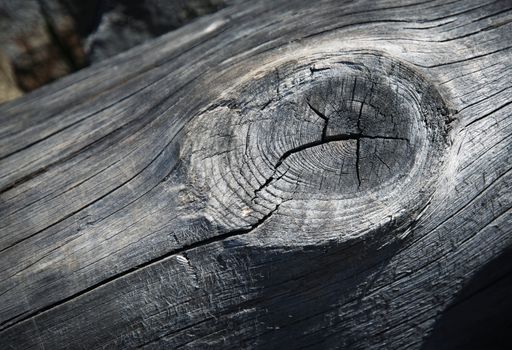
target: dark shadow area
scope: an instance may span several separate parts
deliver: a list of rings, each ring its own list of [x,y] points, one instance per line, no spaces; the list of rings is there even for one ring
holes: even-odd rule
[[[425,343],[421,350],[464,349],[480,349],[484,350],[497,349],[512,349],[512,248],[508,250],[492,261],[477,273],[464,288],[453,303],[444,311],[442,316],[436,324],[432,334]]]
[[[225,313],[232,314],[238,310],[255,310],[254,318],[258,321],[248,337],[239,339],[242,346],[261,349],[329,349],[334,348],[349,349],[362,348],[356,344],[364,343],[367,333],[364,328],[356,329],[355,324],[371,324],[374,313],[368,312],[359,304],[400,247],[399,243],[393,243],[379,249],[365,241],[309,246],[299,248],[274,248],[274,249],[238,246],[236,238],[225,242],[228,254],[225,258],[220,254],[218,262],[222,266],[224,261],[241,261],[248,258],[252,280],[247,282],[249,290],[258,291],[255,297],[248,299],[245,303],[236,305]],[[354,310],[349,319],[345,313],[339,311],[343,304]],[[380,308],[374,303],[375,309]],[[234,325],[239,324],[233,320]]]

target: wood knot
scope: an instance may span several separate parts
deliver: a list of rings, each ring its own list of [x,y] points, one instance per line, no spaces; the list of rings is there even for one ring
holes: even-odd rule
[[[434,87],[418,73],[405,64],[382,54],[358,52],[307,57],[270,69],[262,76],[249,80],[230,94],[229,99],[218,101],[192,123],[194,132],[184,149],[191,154],[190,167],[196,181],[192,186],[199,186],[208,192],[207,214],[216,224],[233,229],[250,230],[260,227],[261,235],[278,244],[309,244],[327,239],[346,240],[360,237],[369,232],[384,231],[394,234],[411,223],[433,192],[445,156],[447,125],[444,101]]]

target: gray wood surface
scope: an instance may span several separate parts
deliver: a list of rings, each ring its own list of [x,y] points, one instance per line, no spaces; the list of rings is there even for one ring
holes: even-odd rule
[[[474,274],[512,245],[511,100],[511,1],[470,1],[256,1],[232,6],[0,107],[0,349],[190,348],[282,348],[419,349],[443,313]]]

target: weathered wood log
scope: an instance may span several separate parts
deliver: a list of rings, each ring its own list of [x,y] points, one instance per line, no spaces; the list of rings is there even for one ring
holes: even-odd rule
[[[511,148],[511,10],[510,1],[401,1],[355,2],[259,1],[227,8],[126,53],[68,77],[0,108],[0,348],[283,348],[420,349],[445,309],[451,308],[476,272],[504,254],[512,243]],[[510,265],[500,263],[469,295],[483,296],[497,282],[510,275]]]

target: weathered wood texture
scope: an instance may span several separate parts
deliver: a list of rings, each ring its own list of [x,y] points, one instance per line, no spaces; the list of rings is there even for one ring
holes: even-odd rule
[[[512,245],[511,100],[512,13],[510,1],[442,1],[359,1],[353,2],[261,1],[231,6],[163,37],[50,85],[0,108],[0,348],[280,348],[420,349],[436,322],[476,272]],[[510,271],[501,264],[487,284],[497,281]]]

